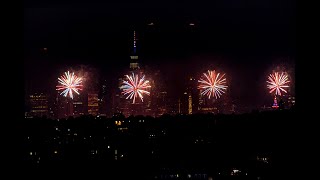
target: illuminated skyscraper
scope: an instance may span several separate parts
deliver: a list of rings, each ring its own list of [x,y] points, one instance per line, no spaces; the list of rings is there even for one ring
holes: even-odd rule
[[[200,91],[196,88],[197,86],[197,82],[195,78],[194,77],[190,77],[187,84],[188,101],[188,114],[192,114],[197,113],[198,109],[199,100],[198,95],[198,91]]]
[[[152,115],[151,101],[148,95],[144,96],[143,102],[139,99],[136,100],[134,104],[131,99],[127,99],[127,96],[123,94],[121,88],[119,88],[123,85],[123,81],[127,78],[123,76],[119,78],[118,90],[117,91],[113,93],[113,98],[112,102],[113,106],[113,113],[121,113],[125,116],[127,117],[131,115]],[[133,73],[141,78],[144,74],[145,75],[148,81],[153,82],[152,81],[151,77],[147,74],[145,73],[143,68],[140,68],[138,61],[137,44],[137,40],[136,33],[137,32],[133,31],[133,46],[132,51],[130,54],[130,68],[129,70],[125,70],[123,75],[130,75]]]
[[[191,93],[189,93],[188,104],[188,114],[192,114],[192,97]]]
[[[86,102],[84,98],[86,97],[82,94],[80,96],[76,96],[73,100],[72,102],[73,104],[73,116],[79,116],[87,114],[86,111]]]
[[[29,96],[30,106],[30,115],[32,116],[36,116],[40,117],[46,115],[44,116],[48,116],[48,99],[46,95],[42,93],[35,93]]]
[[[138,40],[136,36],[136,32],[134,30],[133,32],[133,51],[131,55],[130,56],[130,69],[135,70],[135,69],[139,69],[140,68],[138,62],[137,47],[137,40]]]
[[[88,93],[88,114],[90,114],[94,116],[97,116],[99,111],[99,104],[98,93]]]
[[[272,108],[276,109],[279,108],[279,104],[278,106],[276,95],[274,98],[274,102],[273,103]]]

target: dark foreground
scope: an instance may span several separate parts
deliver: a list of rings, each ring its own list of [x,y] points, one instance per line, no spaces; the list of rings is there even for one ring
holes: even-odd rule
[[[264,112],[239,115],[214,115],[208,114],[169,116],[164,116],[157,118],[139,116],[126,118],[119,115],[109,119],[86,116],[76,118],[53,120],[44,118],[24,119],[19,122],[19,135],[17,153],[20,167],[32,177],[42,176],[43,180],[54,176],[74,179],[87,177],[91,179],[224,179],[275,179],[278,173],[286,174],[286,167],[292,157],[290,153],[292,145],[295,140],[293,129],[296,113],[292,110],[284,110],[280,111]]]

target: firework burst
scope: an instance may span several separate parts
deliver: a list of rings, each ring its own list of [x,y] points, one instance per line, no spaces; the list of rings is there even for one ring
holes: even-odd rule
[[[143,75],[139,80],[139,76],[132,73],[133,74],[131,76],[127,75],[124,76],[128,79],[123,81],[123,85],[119,88],[123,90],[122,94],[127,95],[126,99],[133,99],[133,104],[135,103],[136,99],[137,98],[139,97],[143,103],[143,94],[151,95],[150,94],[150,92],[146,90],[151,87],[148,80],[145,80],[145,76]]]
[[[226,78],[224,78],[225,74],[224,74],[220,76],[220,73],[216,73],[216,71],[212,71],[208,70],[208,73],[203,73],[204,77],[199,79],[201,80],[197,81],[201,84],[197,87],[200,89],[201,93],[201,95],[207,95],[210,100],[211,96],[216,98],[217,99],[224,93],[227,88],[226,83]]]
[[[77,76],[73,74],[75,73],[71,73],[68,71],[69,72],[65,72],[65,74],[61,76],[58,80],[59,85],[56,86],[58,91],[63,90],[60,94],[66,97],[69,95],[69,97],[73,99],[73,92],[79,94],[79,90],[82,90],[82,78]]]
[[[290,85],[286,85],[291,81],[288,81],[288,77],[286,73],[282,72],[281,74],[277,72],[274,73],[269,75],[268,80],[270,81],[265,81],[268,83],[267,88],[270,89],[269,93],[271,93],[275,92],[275,95],[280,95],[281,97],[281,91],[282,91],[286,93],[288,92],[283,88],[288,88],[289,86]]]

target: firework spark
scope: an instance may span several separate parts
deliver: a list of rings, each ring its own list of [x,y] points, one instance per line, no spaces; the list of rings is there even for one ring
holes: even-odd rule
[[[145,76],[143,75],[139,80],[139,76],[132,73],[133,74],[131,76],[127,75],[124,76],[129,80],[124,80],[123,83],[123,85],[119,88],[123,90],[122,94],[127,95],[126,99],[133,99],[133,105],[135,102],[137,97],[139,97],[143,103],[143,94],[151,95],[150,94],[150,92],[146,89],[151,87],[148,80],[145,80]]]
[[[70,73],[69,71],[67,72],[59,78],[58,79],[58,83],[61,84],[56,86],[58,91],[63,90],[60,94],[66,97],[69,95],[69,97],[73,99],[73,91],[78,94],[79,94],[79,90],[82,90],[82,78],[77,76],[73,74],[75,73]]]
[[[201,77],[199,81],[197,81],[201,84],[197,87],[200,89],[201,93],[201,95],[207,95],[210,100],[210,98],[211,96],[216,98],[217,100],[222,94],[226,92],[223,90],[226,90],[227,86],[223,84],[226,84],[226,78],[224,78],[224,74],[220,76],[220,73],[216,73],[215,71],[209,71],[208,69],[208,73],[203,73],[204,77],[206,78],[202,79]]]
[[[290,82],[289,80],[288,82],[288,76],[283,71],[281,74],[277,72],[273,73],[275,74],[270,74],[268,78],[269,81],[265,81],[269,84],[267,85],[268,89],[270,89],[269,93],[273,93],[275,90],[275,95],[280,95],[281,97],[281,91],[282,91],[286,93],[288,92],[283,88],[287,88],[290,87],[286,84]]]

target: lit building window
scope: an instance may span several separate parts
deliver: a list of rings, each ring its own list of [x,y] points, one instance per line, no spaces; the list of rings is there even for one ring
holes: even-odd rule
[[[239,174],[241,171],[237,169],[233,169],[231,172],[231,176],[238,175],[239,175]]]
[[[262,161],[260,162],[268,163],[269,162],[269,158],[267,157],[263,157],[257,156],[257,161]]]
[[[93,155],[97,154],[97,150],[91,150],[91,154]]]

